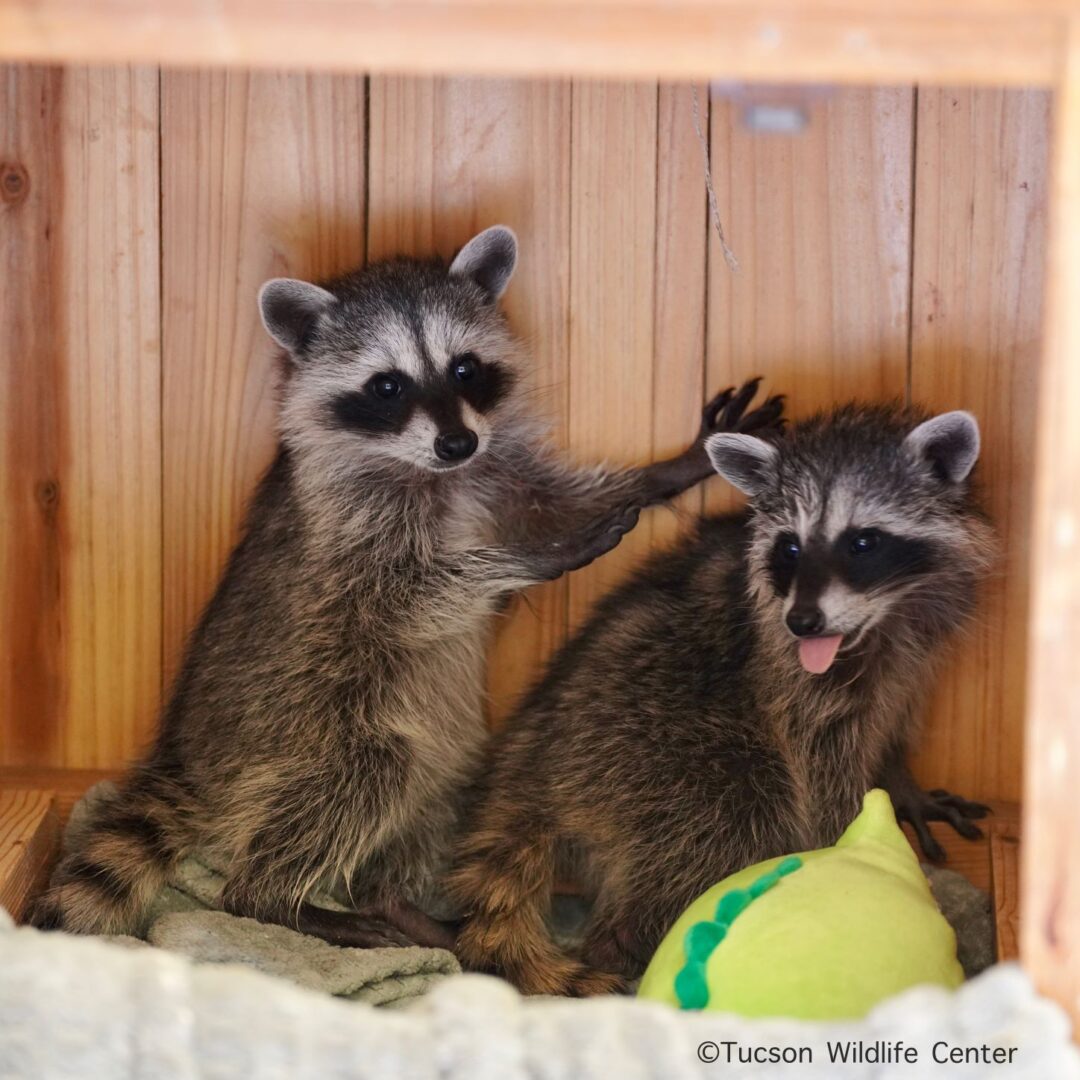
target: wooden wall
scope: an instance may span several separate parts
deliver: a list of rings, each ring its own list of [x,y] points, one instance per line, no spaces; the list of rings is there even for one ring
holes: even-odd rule
[[[247,498],[273,444],[272,351],[257,322],[256,286],[269,275],[321,276],[391,252],[450,253],[476,230],[501,220],[522,239],[522,264],[506,301],[515,326],[532,344],[537,379],[560,441],[575,458],[643,461],[680,449],[693,432],[705,393],[758,372],[802,414],[847,397],[911,396],[936,408],[971,407],[984,423],[983,481],[1008,552],[975,629],[937,691],[916,767],[925,781],[988,797],[1019,797],[1031,458],[1042,287],[1048,94],[1028,90],[844,89],[820,99],[802,136],[751,134],[732,101],[700,91],[721,214],[741,270],[728,270],[709,225],[688,86],[552,82],[0,67],[0,764],[117,767],[146,740],[187,631],[215,583]],[[495,718],[504,716],[521,686],[595,599],[652,545],[669,541],[687,518],[655,511],[620,548],[592,568],[529,595],[502,621],[490,673]],[[682,511],[729,506],[732,496],[717,479],[682,500]]]

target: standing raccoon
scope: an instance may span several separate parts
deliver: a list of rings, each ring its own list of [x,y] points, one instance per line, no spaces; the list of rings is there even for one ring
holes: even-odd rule
[[[749,514],[707,519],[678,552],[660,556],[604,601],[587,625],[563,650],[491,747],[491,762],[450,885],[467,918],[458,940],[458,954],[469,967],[499,972],[527,992],[587,994],[613,989],[640,973],[675,917],[717,880],[770,856],[832,844],[857,812],[866,789],[881,783],[926,838],[926,819],[948,819],[964,836],[980,835],[970,820],[987,809],[940,791],[924,795],[903,764],[921,703],[945,641],[973,612],[976,586],[993,557],[994,539],[969,490],[968,478],[979,451],[978,427],[969,413],[952,412],[929,419],[908,408],[851,406],[801,423],[782,441],[722,433],[708,439],[707,450],[717,471],[752,498]],[[594,905],[579,959],[558,951],[544,927],[554,875],[565,855],[579,865]]]
[[[497,303],[516,265],[517,243],[511,230],[495,226],[472,239],[451,264],[394,259],[320,286],[289,280],[270,281],[259,294],[263,324],[286,353],[278,453],[250,508],[244,536],[194,634],[152,749],[93,818],[77,849],[64,859],[34,915],[37,925],[91,933],[136,931],[152,898],[179,859],[196,849],[227,875],[221,903],[229,912],[285,924],[347,946],[452,942],[446,930],[417,907],[450,844],[460,790],[473,778],[485,734],[482,712],[483,665],[489,615],[514,591],[584,565],[617,544],[644,506],[665,500],[710,475],[704,440],[714,430],[753,430],[777,424],[782,404],[775,398],[748,414],[755,381],[708,404],[697,442],[675,459],[638,469],[578,471],[554,461],[530,413],[522,362]],[[357,911],[328,912],[308,900],[314,888],[344,888]]]

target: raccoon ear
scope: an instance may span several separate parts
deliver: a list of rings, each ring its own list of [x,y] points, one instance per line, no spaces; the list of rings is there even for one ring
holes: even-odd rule
[[[307,342],[319,315],[337,301],[334,295],[321,287],[298,280],[281,278],[268,280],[259,290],[258,303],[263,324],[269,335],[281,346],[293,353],[301,349]]]
[[[959,483],[966,479],[978,458],[980,447],[980,434],[977,420],[970,412],[957,410],[939,415],[918,425],[905,439],[904,445],[917,459],[929,463],[942,478],[952,483]]]
[[[449,270],[451,276],[469,278],[479,285],[491,302],[498,300],[504,292],[513,274],[517,259],[517,237],[509,227],[497,225],[483,231],[469,241],[454,258]]]
[[[711,435],[705,442],[705,449],[716,472],[745,494],[753,496],[761,492],[770,482],[775,472],[778,451],[774,445],[751,435],[730,433]]]

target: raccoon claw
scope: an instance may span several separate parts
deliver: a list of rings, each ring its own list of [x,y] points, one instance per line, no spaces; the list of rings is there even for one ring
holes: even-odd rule
[[[779,429],[783,423],[784,399],[782,395],[775,395],[767,399],[763,405],[747,414],[746,410],[758,392],[763,377],[758,376],[745,382],[737,391],[732,387],[725,389],[708,403],[703,411],[701,428],[699,434],[700,442],[716,432],[733,432],[750,433],[771,429]]]
[[[734,387],[729,387],[718,394],[706,404],[702,414],[702,422],[699,434],[700,439],[706,438],[717,430],[718,421],[721,413],[730,402],[734,393]]]
[[[775,395],[768,398],[762,406],[745,415],[737,426],[737,432],[744,433],[767,432],[772,431],[781,432],[786,422],[783,414],[785,403],[785,395]]]
[[[936,789],[928,792],[918,791],[911,796],[894,800],[894,807],[898,821],[909,823],[915,832],[919,845],[926,857],[935,862],[944,862],[947,856],[944,849],[931,833],[926,822],[939,821],[947,823],[961,836],[968,840],[979,840],[984,833],[972,820],[984,817],[991,812],[989,806],[967,800],[942,789]]]

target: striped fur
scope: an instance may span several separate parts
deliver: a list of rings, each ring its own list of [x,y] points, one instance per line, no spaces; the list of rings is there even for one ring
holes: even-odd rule
[[[708,409],[698,439],[682,457],[642,470],[578,470],[557,460],[534,417],[526,363],[494,302],[513,266],[512,234],[502,229],[491,243],[482,233],[451,266],[402,259],[378,264],[321,287],[280,281],[262,291],[265,325],[285,348],[279,450],[250,507],[245,533],[190,641],[155,743],[59,868],[34,917],[39,925],[86,933],[138,931],[151,898],[178,859],[195,849],[227,876],[223,903],[228,910],[309,930],[343,944],[445,943],[445,930],[423,917],[422,906],[449,852],[462,792],[475,777],[486,732],[483,715],[484,658],[491,616],[514,591],[585,564],[617,543],[643,505],[669,497],[709,474],[703,439],[712,431],[772,427],[781,411],[778,400],[747,413],[756,383],[741,395],[726,394]],[[464,423],[477,425],[475,454],[449,468],[432,447],[444,424],[457,432]],[[311,910],[307,899],[316,887],[335,889],[361,912],[353,921]],[[380,373],[392,374],[403,394],[381,397]]]
[[[666,930],[688,904],[720,878],[764,858],[832,843],[858,810],[864,792],[878,782],[910,783],[902,757],[916,731],[916,716],[944,644],[973,612],[976,586],[992,560],[993,540],[966,482],[946,482],[904,442],[925,416],[906,408],[847,408],[797,425],[787,440],[767,445],[728,478],[756,490],[751,513],[707,520],[676,552],[661,554],[603,602],[583,630],[566,645],[492,746],[488,769],[449,887],[468,917],[458,939],[459,956],[470,968],[500,972],[526,992],[585,994],[603,991],[641,973]],[[811,675],[799,665],[795,639],[784,624],[793,593],[806,588],[802,566],[781,584],[769,569],[777,535],[791,531],[813,552],[818,529],[840,529],[839,515],[865,526],[880,520],[927,545],[933,558],[920,563],[917,576],[884,579],[861,593],[844,584],[846,602],[830,618],[865,617],[866,630],[850,626],[853,642],[824,675]],[[594,908],[583,949],[576,957],[559,952],[545,928],[552,886],[562,857],[581,863]],[[842,586],[818,567],[819,599]],[[751,474],[761,461],[769,467],[759,485]]]

